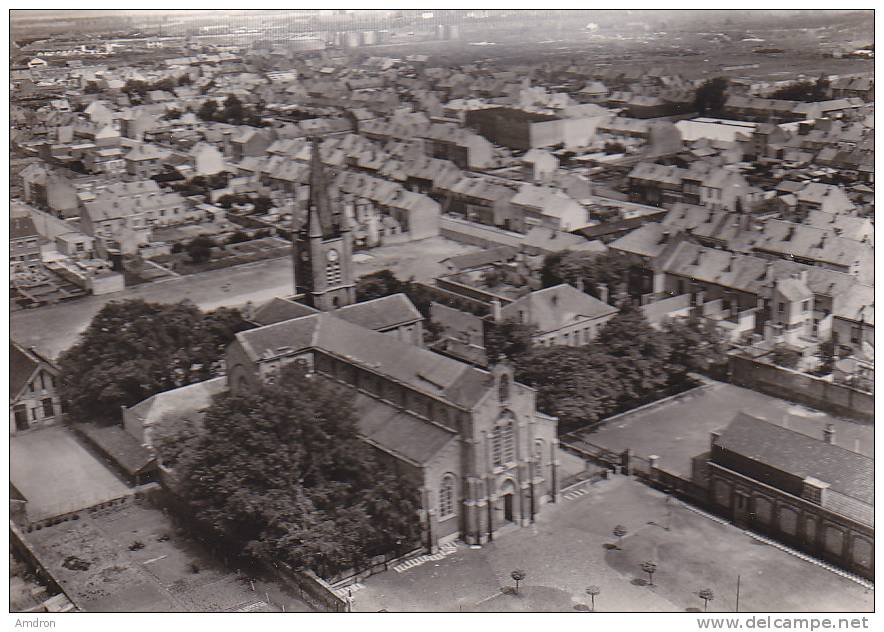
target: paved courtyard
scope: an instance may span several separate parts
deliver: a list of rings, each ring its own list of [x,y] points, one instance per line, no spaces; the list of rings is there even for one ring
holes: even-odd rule
[[[873,592],[828,570],[756,540],[739,529],[694,512],[675,500],[668,504],[664,495],[630,478],[619,475],[593,485],[589,493],[556,505],[546,506],[533,527],[513,528],[477,550],[460,543],[456,552],[440,560],[416,566],[399,573],[392,570],[369,578],[353,592],[353,611],[566,611],[585,610],[589,600],[584,590],[591,584],[601,588],[595,605],[598,611],[688,611],[704,607],[697,592],[708,587],[716,594],[708,611],[734,611],[737,576],[741,577],[740,612],[825,611],[871,611],[875,605]],[[626,526],[629,534],[623,538],[622,551],[612,547],[612,530],[617,523]],[[527,573],[518,594],[512,594],[510,572],[518,567]],[[640,565],[646,559],[659,565],[650,587]]]
[[[250,585],[249,578],[226,567],[203,546],[178,529],[162,511],[147,504],[131,501],[124,505],[81,514],[79,519],[28,533],[27,538],[78,606],[89,612],[216,612],[220,611],[279,612],[284,607],[287,612],[310,612],[309,608],[296,597],[276,583],[256,580]],[[72,556],[85,563],[87,568],[64,565]]]
[[[28,518],[35,521],[88,507],[124,496],[130,489],[106,467],[101,461],[83,447],[67,428],[56,426],[31,431],[10,437],[10,476],[12,482],[28,500],[27,507]]]
[[[580,435],[588,441],[619,453],[629,447],[639,456],[659,455],[662,469],[690,477],[691,458],[709,449],[710,433],[723,428],[741,411],[820,439],[826,424],[832,423],[836,430],[835,442],[840,446],[874,457],[874,424],[835,417],[829,414],[727,383],[709,381],[708,385],[655,405],[613,419],[597,430]]]

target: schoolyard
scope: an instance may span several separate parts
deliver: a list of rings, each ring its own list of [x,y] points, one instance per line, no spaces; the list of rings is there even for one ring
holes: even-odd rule
[[[698,592],[708,587],[716,596],[709,604],[709,612],[735,611],[737,576],[741,577],[740,612],[831,611],[871,611],[875,605],[873,591],[820,566],[763,543],[734,526],[698,513],[631,478],[619,475],[593,485],[587,494],[542,509],[534,526],[522,528],[512,527],[481,548],[459,544],[454,554],[398,572],[391,571],[370,577],[352,591],[353,610],[362,612],[479,611],[587,611],[590,601],[585,591],[590,584],[599,587],[595,610],[626,612],[696,611],[704,608]],[[647,560],[658,564],[652,587],[640,565]],[[518,568],[527,572],[517,594],[510,573]],[[628,528],[619,550],[612,530],[618,523]]]
[[[580,448],[582,440],[615,452],[621,452],[629,448],[635,454],[645,458],[651,455],[659,456],[658,466],[672,473],[690,477],[691,458],[709,449],[711,432],[725,428],[737,413],[741,411],[816,438],[822,438],[825,425],[832,423],[836,431],[835,443],[848,449],[874,457],[874,425],[837,417],[807,407],[726,383],[706,380],[705,385],[680,395],[610,419],[594,430],[578,431],[563,438],[563,442]]]

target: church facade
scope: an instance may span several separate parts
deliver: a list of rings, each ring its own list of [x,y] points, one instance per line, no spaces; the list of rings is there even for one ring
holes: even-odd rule
[[[514,381],[511,367],[500,362],[487,372],[339,318],[333,312],[312,315],[239,333],[226,355],[229,388],[235,393],[249,391],[268,379],[284,364],[298,360],[305,362],[314,376],[340,386],[351,394],[361,438],[375,448],[381,460],[420,489],[424,543],[430,551],[446,540],[458,538],[472,544],[484,544],[506,525],[530,525],[546,503],[556,500],[559,474],[557,420],[536,411],[536,391]]]

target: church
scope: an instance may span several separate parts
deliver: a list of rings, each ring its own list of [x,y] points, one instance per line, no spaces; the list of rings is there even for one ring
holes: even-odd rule
[[[226,351],[227,387],[234,393],[244,393],[270,379],[286,363],[302,360],[316,378],[327,380],[351,391],[361,437],[393,471],[409,479],[420,490],[423,543],[431,552],[444,542],[458,538],[474,545],[492,540],[496,531],[508,525],[529,526],[545,503],[556,501],[558,474],[557,420],[536,410],[536,391],[514,381],[512,368],[503,361],[484,371],[423,348],[420,314],[403,294],[356,304],[349,219],[344,209],[332,207],[316,146],[314,142],[307,221],[292,239],[296,295],[259,308],[253,320],[262,326],[239,333]]]

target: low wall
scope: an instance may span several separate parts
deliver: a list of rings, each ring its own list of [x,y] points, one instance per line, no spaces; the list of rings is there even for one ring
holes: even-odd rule
[[[330,585],[310,570],[302,571],[295,571],[286,564],[281,562],[275,565],[263,564],[265,570],[296,593],[303,601],[316,610],[322,612],[349,612],[349,602],[336,594]]]
[[[439,234],[444,237],[459,242],[486,248],[502,245],[520,247],[525,238],[523,235],[506,231],[496,228],[450,217],[440,217]]]
[[[840,384],[830,382],[795,371],[738,355],[730,355],[728,362],[728,372],[732,383],[777,397],[784,398],[837,414],[870,421],[874,420],[874,395]]]
[[[63,591],[59,582],[55,577],[42,562],[35,551],[26,540],[24,536],[14,524],[10,522],[10,545],[11,551],[18,555],[34,572],[39,581],[46,581],[46,584],[54,594],[64,594],[68,599],[77,609],[82,610],[79,606],[68,594]]]
[[[186,502],[165,486],[154,484],[148,497],[153,504],[168,511],[199,539],[211,543],[210,548],[220,547],[246,567],[251,566],[262,570],[291,589],[310,607],[322,612],[348,612],[349,603],[337,595],[328,583],[309,570],[303,571],[295,570],[283,562],[270,564],[235,552],[239,547],[224,541],[192,512]],[[160,475],[161,481],[168,481],[169,473],[161,469]]]

